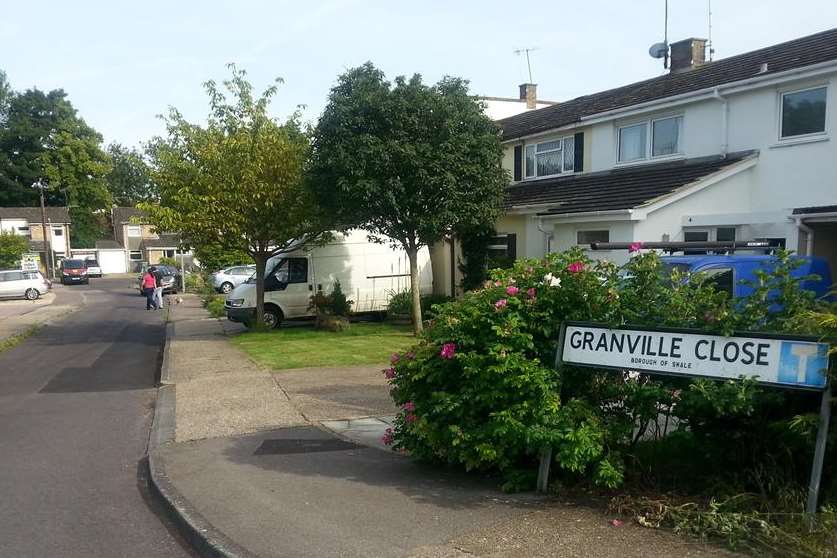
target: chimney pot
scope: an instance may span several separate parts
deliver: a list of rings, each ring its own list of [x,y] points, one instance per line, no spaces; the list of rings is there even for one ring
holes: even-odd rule
[[[529,83],[524,83],[519,86],[519,97],[521,101],[526,101],[526,109],[534,109],[537,105],[537,84]]]
[[[706,39],[694,38],[690,38],[670,44],[670,72],[675,73],[689,70],[706,63]]]

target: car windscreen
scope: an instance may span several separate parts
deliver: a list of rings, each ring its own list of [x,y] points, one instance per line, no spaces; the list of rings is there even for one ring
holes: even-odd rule
[[[65,269],[82,269],[86,267],[86,263],[81,260],[74,260],[68,259],[70,260],[62,260],[62,267]]]
[[[99,267],[99,263],[95,260],[87,260],[87,262],[86,262],[88,267]]]

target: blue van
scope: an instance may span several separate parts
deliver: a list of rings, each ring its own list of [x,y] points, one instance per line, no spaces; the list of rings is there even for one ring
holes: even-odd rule
[[[757,279],[756,271],[760,269],[768,271],[775,265],[777,258],[771,255],[720,255],[702,254],[700,255],[665,256],[661,260],[669,269],[692,273],[703,272],[715,283],[717,289],[730,293],[734,298],[745,297],[751,294],[754,290],[749,284],[742,284],[743,280],[753,281]],[[793,259],[802,260],[801,264],[793,271],[792,276],[799,277],[813,274],[819,276],[820,280],[806,280],[801,282],[801,287],[814,292],[818,298],[827,296],[832,287],[832,280],[828,263],[823,258],[794,256]]]

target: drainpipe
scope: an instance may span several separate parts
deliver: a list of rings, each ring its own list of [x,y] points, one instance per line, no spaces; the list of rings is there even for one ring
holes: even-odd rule
[[[795,217],[794,219],[796,223],[798,229],[806,234],[806,239],[805,256],[809,256],[813,255],[813,249],[814,233],[813,229],[804,223],[800,217]]]
[[[728,150],[728,103],[727,99],[721,95],[719,87],[715,87],[713,91],[713,98],[721,102],[722,103],[721,122],[722,135],[721,154],[723,158],[726,158]]]
[[[541,217],[538,217],[537,225],[537,229],[544,235],[545,245],[545,253],[547,254],[551,252],[551,244],[554,234],[554,233],[546,230],[542,228],[543,221]]]

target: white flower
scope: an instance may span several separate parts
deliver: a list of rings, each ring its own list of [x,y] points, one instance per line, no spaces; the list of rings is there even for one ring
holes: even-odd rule
[[[561,281],[559,277],[554,276],[552,273],[549,273],[544,276],[544,283],[549,286],[554,287],[558,287],[561,285]]]

